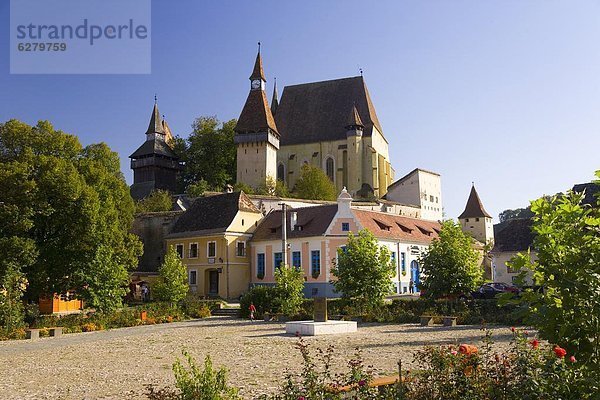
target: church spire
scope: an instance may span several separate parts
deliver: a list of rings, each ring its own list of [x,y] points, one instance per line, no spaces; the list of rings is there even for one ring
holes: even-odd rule
[[[258,51],[255,62],[254,66],[253,71],[249,79],[252,81],[255,80],[259,79],[266,82],[266,80],[263,69],[262,59],[260,51],[260,42],[258,42]]]
[[[155,97],[155,101],[148,128],[146,132],[147,135],[157,133],[164,135],[164,131],[161,118],[156,101],[156,95]]]
[[[274,84],[273,95],[271,105],[271,111],[274,116],[278,107],[278,93],[277,89],[276,78],[274,78]]]
[[[487,212],[484,208],[477,192],[473,183],[471,190],[465,209],[462,214],[458,217],[459,219],[468,218],[483,217],[492,218]]]

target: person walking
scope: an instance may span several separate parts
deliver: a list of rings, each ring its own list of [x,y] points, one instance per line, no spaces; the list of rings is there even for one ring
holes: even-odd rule
[[[414,293],[414,282],[412,278],[411,278],[409,282],[409,293],[412,294]]]
[[[256,309],[252,301],[249,307],[250,315],[250,320],[253,321],[255,320],[255,315]]]

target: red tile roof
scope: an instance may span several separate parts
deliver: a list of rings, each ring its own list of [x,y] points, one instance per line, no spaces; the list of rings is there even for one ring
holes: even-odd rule
[[[476,190],[473,184],[465,209],[462,214],[458,218],[460,219],[464,218],[485,217],[492,218],[487,212],[484,208]]]
[[[439,222],[421,220],[402,216],[372,211],[352,209],[352,212],[362,227],[372,232],[377,238],[384,239],[392,239],[429,244],[434,238],[438,238],[441,227]]]

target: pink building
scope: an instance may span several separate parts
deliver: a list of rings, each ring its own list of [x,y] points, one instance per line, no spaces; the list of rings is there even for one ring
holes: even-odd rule
[[[303,269],[306,278],[305,291],[306,297],[322,296],[338,297],[331,282],[336,277],[330,272],[337,256],[337,250],[346,245],[349,232],[357,233],[360,229],[367,229],[375,235],[381,246],[389,247],[397,274],[392,278],[396,293],[408,293],[411,279],[415,284],[419,282],[420,273],[419,258],[421,254],[438,235],[440,228],[440,223],[374,211],[361,210],[352,207],[352,198],[344,189],[338,198],[337,204],[288,209],[287,216],[287,228],[288,247],[286,263]],[[271,285],[275,283],[274,278],[275,267],[282,263],[282,216],[280,210],[273,210],[263,220],[256,229],[250,246],[251,254],[251,285]]]

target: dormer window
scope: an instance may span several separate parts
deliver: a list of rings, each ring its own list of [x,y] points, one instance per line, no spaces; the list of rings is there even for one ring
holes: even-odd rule
[[[431,231],[426,229],[422,227],[417,225],[417,227],[422,234],[429,236],[431,236],[432,232]]]
[[[406,233],[412,233],[412,229],[402,224],[397,222],[398,223],[396,223],[401,230]]]
[[[376,219],[373,219],[373,220],[378,226],[381,230],[390,231],[391,226],[388,225],[383,222],[380,221]]]

